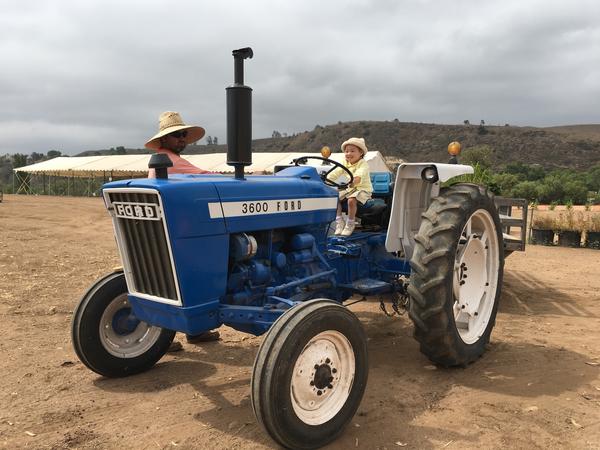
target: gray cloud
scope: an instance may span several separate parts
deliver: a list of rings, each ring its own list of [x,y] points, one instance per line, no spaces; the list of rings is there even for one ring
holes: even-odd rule
[[[156,131],[158,113],[168,109],[180,111],[186,121],[203,125],[209,134],[225,142],[225,87],[233,81],[231,49],[249,45],[255,50],[255,58],[246,64],[246,81],[254,90],[254,137],[269,137],[272,131],[299,132],[343,120],[392,120],[447,123],[478,122],[539,126],[575,123],[599,123],[600,117],[596,103],[600,89],[600,5],[593,1],[523,1],[487,2],[381,1],[277,2],[273,0],[205,2],[64,0],[60,1],[4,1],[0,24],[0,136],[0,153],[58,150],[72,154],[85,150],[118,146],[139,147]]]

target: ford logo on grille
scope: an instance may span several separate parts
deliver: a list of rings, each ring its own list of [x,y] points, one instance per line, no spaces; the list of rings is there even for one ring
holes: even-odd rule
[[[128,219],[153,220],[160,220],[160,216],[158,208],[158,205],[151,203],[123,202],[113,202],[113,205],[116,217]]]

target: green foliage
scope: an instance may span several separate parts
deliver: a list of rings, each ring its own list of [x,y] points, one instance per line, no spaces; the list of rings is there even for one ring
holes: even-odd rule
[[[28,156],[24,154],[16,154],[12,155],[12,163],[14,168],[17,168],[22,167],[27,165],[27,160]]]
[[[600,164],[595,164],[597,165],[591,167],[587,172],[585,176],[585,182],[589,191],[600,192]]]
[[[531,165],[524,164],[520,162],[514,162],[506,164],[505,172],[508,173],[517,175],[522,180],[534,181],[543,179],[546,175],[544,168],[537,164]]]
[[[492,191],[492,192],[497,193],[493,186],[492,179],[492,172],[488,169],[477,163],[473,164],[474,174],[468,174],[455,177],[447,181],[443,186],[449,186],[453,185],[457,183],[471,183],[488,186]]]
[[[32,163],[38,162],[44,159],[45,157],[43,153],[33,152],[32,152],[30,156]]]
[[[585,204],[588,199],[588,194],[587,187],[580,174],[570,171],[555,171],[548,175],[538,183],[538,198],[541,203],[565,203],[570,202],[574,204]]]
[[[502,191],[502,195],[509,197],[520,198],[524,198],[531,202],[536,206],[539,204],[538,199],[538,183],[531,181],[522,181],[517,183],[513,188],[505,191]]]
[[[514,195],[506,193],[511,193],[520,182],[519,176],[509,173],[497,173],[492,176],[492,182],[499,187],[500,191],[503,195],[510,196]],[[537,194],[531,197],[522,197],[531,200],[537,198]]]
[[[587,203],[587,196],[588,192],[585,183],[579,180],[568,180],[565,184],[565,193],[563,197],[563,201],[581,205]]]
[[[492,148],[487,145],[479,145],[481,146],[476,146],[465,149],[461,154],[460,160],[462,164],[466,164],[475,166],[476,164],[486,169],[490,168],[492,164]]]
[[[51,150],[47,152],[47,158],[50,159],[61,156],[63,154],[59,151],[55,150]]]
[[[564,195],[564,191],[563,180],[561,180],[561,177],[554,175],[548,175],[542,182],[542,183],[539,187],[538,195],[541,203],[550,203],[554,202],[558,203],[562,199]]]

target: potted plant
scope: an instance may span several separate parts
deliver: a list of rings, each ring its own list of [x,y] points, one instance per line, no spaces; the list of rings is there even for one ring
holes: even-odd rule
[[[580,211],[576,216],[572,205],[567,205],[567,209],[565,213],[560,213],[557,221],[556,222],[556,228],[558,236],[558,246],[573,247],[577,248],[580,247],[581,241],[581,236],[583,229],[583,215]]]
[[[585,247],[595,249],[600,249],[600,214],[593,214],[588,217],[587,231],[586,235]]]
[[[548,245],[553,245],[554,241],[554,219],[549,214],[541,214],[539,213],[532,218],[531,229],[532,234],[530,240],[531,244]]]

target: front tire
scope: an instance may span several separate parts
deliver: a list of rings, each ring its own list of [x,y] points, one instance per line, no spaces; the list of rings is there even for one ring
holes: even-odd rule
[[[484,187],[468,184],[458,184],[442,190],[422,216],[421,226],[415,238],[415,249],[410,262],[412,271],[408,290],[411,298],[409,314],[415,325],[415,338],[420,344],[420,349],[432,362],[446,367],[455,366],[465,366],[479,358],[484,353],[494,326],[502,284],[504,262],[503,241],[499,217],[492,197]]]
[[[275,441],[287,448],[300,449],[318,448],[334,440],[353,417],[361,401],[366,385],[368,372],[367,342],[363,328],[354,314],[336,302],[324,299],[317,299],[302,303],[290,309],[275,322],[265,337],[256,357],[251,382],[251,400],[256,417]]]
[[[148,370],[166,353],[175,335],[175,331],[159,328],[139,320],[134,316],[127,297],[128,290],[123,272],[119,271],[107,275],[96,282],[83,297],[74,312],[72,327],[72,340],[75,351],[80,360],[91,370],[106,377],[122,377],[139,373]]]

